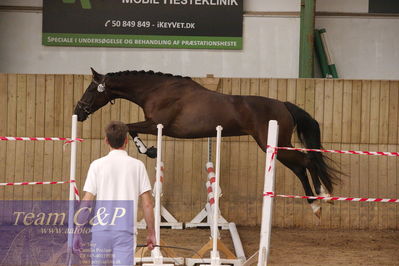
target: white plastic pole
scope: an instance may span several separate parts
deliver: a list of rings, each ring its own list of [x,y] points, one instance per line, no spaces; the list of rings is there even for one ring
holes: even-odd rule
[[[68,229],[67,245],[68,247],[68,265],[72,265],[72,253],[73,237],[74,223],[73,225],[74,208],[74,204],[75,194],[74,190],[75,182],[70,182],[69,200],[69,204]],[[70,181],[74,181],[75,181],[76,171],[76,157],[77,145],[76,141],[71,141],[70,166]],[[75,140],[77,137],[77,115],[72,115],[71,132],[71,140]]]
[[[214,190],[213,192],[214,194],[213,218],[213,229],[212,233],[213,233],[212,237],[213,241],[213,247],[211,257],[211,264],[212,266],[216,266],[220,265],[220,258],[219,253],[217,249],[218,231],[219,205],[219,195],[220,191],[219,190],[220,168],[220,155],[221,137],[221,133],[223,129],[220,125],[216,127],[217,132],[216,153],[216,162]]]
[[[72,141],[71,144],[71,151],[70,170],[70,181],[74,181],[75,181],[76,169],[76,157],[77,145],[76,141]],[[77,115],[73,115],[72,117],[71,132],[71,139],[74,140],[77,138]],[[74,188],[74,184],[75,183],[71,182],[70,187],[69,200],[74,200],[75,198]]]
[[[155,193],[155,205],[154,216],[155,227],[156,245],[159,246],[160,244],[160,234],[161,212],[161,205],[160,201],[161,195],[160,196],[161,186],[161,173],[162,151],[162,133],[163,125],[158,123],[157,127],[158,131],[157,138],[157,151],[156,170]],[[159,247],[155,247],[152,254],[153,254],[154,264],[162,264],[163,262],[162,256]]]
[[[270,245],[271,229],[272,218],[273,198],[265,196],[263,198],[263,202],[262,219],[260,237],[260,243],[258,261],[258,266],[266,266],[270,249]],[[268,145],[266,157],[265,177],[264,184],[264,193],[269,192],[274,192],[274,185],[276,154],[274,154],[275,150],[273,147],[277,147],[278,139],[278,125],[276,120],[269,121],[268,138],[267,143]]]

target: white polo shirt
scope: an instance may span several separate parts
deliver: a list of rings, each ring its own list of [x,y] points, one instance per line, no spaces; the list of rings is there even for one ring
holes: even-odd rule
[[[134,223],[136,226],[137,220],[138,196],[152,189],[145,166],[141,161],[129,156],[125,150],[111,150],[109,154],[92,162],[89,168],[85,184],[83,190],[91,193],[96,196],[97,200],[134,200]]]

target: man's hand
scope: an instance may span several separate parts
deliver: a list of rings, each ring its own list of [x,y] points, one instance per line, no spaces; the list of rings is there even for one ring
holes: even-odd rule
[[[146,222],[147,226],[147,246],[150,250],[154,249],[154,248],[156,244],[155,232],[154,221],[153,200],[150,190],[142,194],[141,195],[143,211],[144,211],[144,218]]]
[[[80,255],[80,253],[82,250],[83,242],[82,238],[80,234],[74,234],[73,237],[73,242],[72,249],[73,253],[77,254],[75,255]]]
[[[150,233],[150,231],[147,236],[147,246],[149,250],[153,250],[156,244],[155,232]]]

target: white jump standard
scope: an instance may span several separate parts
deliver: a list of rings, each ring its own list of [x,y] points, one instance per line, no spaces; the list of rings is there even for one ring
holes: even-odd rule
[[[156,247],[151,252],[151,257],[141,257],[147,250],[147,248],[137,250],[135,254],[135,261],[143,264],[143,266],[166,266],[183,265],[184,263],[184,258],[179,258],[174,255],[174,252],[167,249],[163,250],[168,254],[168,257],[163,257],[159,246],[166,244],[160,239],[161,215],[161,191],[162,187],[161,176],[163,175],[162,170],[163,165],[162,162],[162,133],[163,125],[159,124],[157,126],[158,130],[157,139],[157,149],[156,176],[156,180],[154,185],[155,201],[154,215],[155,223],[155,227]]]
[[[213,165],[210,161],[206,165],[208,176],[208,180],[206,184],[208,195],[208,201],[205,206],[201,211],[191,222],[186,224],[186,227],[200,227],[209,226],[211,230],[211,238],[197,253],[193,258],[186,258],[186,266],[192,266],[196,264],[218,266],[224,264],[239,266],[245,261],[245,256],[241,242],[236,227],[234,223],[229,223],[221,216],[219,206],[219,199],[221,191],[219,186],[220,174],[220,151],[222,126],[217,127],[216,163],[215,174],[213,171]],[[231,234],[235,249],[236,255],[233,254],[223,243],[220,239],[219,230],[219,225],[224,229],[229,229]],[[209,249],[211,254],[210,258],[201,258]],[[220,257],[219,251],[221,251],[226,255],[226,259]],[[208,155],[208,159],[210,160],[211,149],[209,144]],[[201,222],[206,218],[207,222]]]

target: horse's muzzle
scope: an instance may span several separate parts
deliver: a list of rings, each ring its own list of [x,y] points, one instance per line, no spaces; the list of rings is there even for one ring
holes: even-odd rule
[[[74,110],[74,115],[75,113],[78,117],[77,121],[81,122],[85,121],[88,117],[89,114],[87,112],[83,107],[82,109],[82,106],[78,104],[78,106],[77,104]]]

